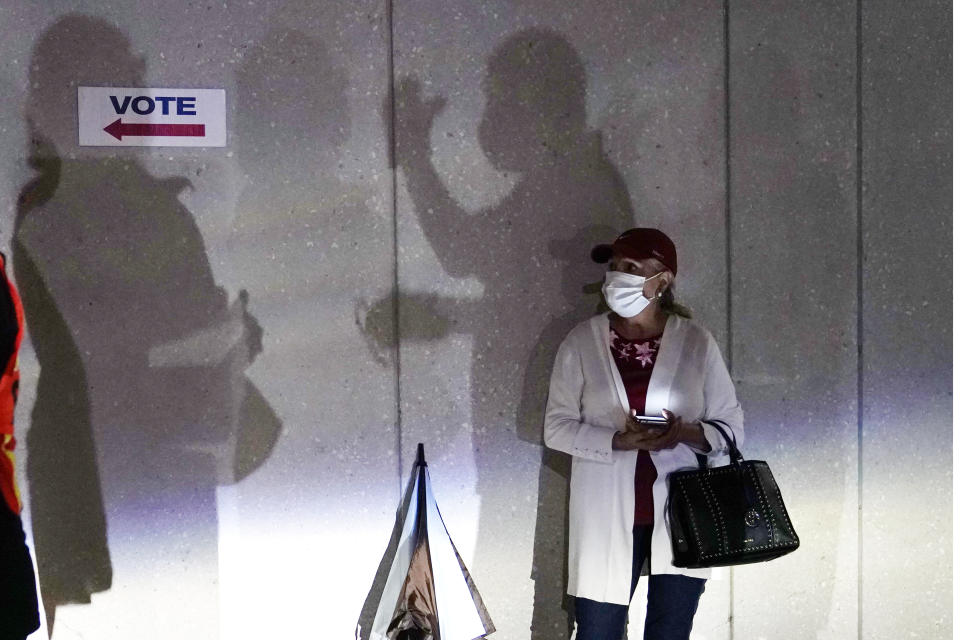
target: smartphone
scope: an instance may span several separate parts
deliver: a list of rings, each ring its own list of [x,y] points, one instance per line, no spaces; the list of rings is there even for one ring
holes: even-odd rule
[[[632,417],[635,422],[649,428],[657,428],[664,429],[667,427],[668,423],[667,419],[661,416],[655,416],[637,415]]]

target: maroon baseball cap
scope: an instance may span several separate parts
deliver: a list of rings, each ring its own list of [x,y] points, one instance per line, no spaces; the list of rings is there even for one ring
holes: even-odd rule
[[[668,236],[658,229],[650,228],[633,228],[624,232],[611,244],[601,244],[594,247],[591,252],[591,258],[598,263],[608,263],[615,252],[636,260],[641,260],[652,257],[658,260],[676,275],[677,271],[677,257],[675,245]]]

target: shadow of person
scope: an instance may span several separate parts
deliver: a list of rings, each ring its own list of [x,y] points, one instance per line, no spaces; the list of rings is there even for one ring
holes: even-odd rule
[[[573,630],[573,608],[566,595],[568,536],[567,524],[571,461],[569,455],[543,446],[538,487],[537,517],[535,526],[532,577],[535,583],[531,639],[568,639]],[[592,244],[582,238],[613,238],[618,229],[598,225],[578,231],[571,239],[550,241],[550,255],[563,262],[561,282],[568,311],[550,321],[540,334],[525,366],[522,391],[516,413],[517,436],[525,442],[542,445],[542,428],[544,409],[554,357],[561,342],[568,332],[592,310],[599,312],[605,310],[600,291],[602,280],[584,285],[575,278],[582,276],[579,258]],[[458,301],[433,294],[401,294],[398,302],[404,321],[402,336],[404,344],[427,343],[440,339],[456,330],[455,323],[443,314]],[[370,308],[358,310],[357,324],[368,338],[368,346],[380,364],[387,364],[389,355],[396,346],[393,340],[393,299],[384,298]],[[397,545],[398,533],[396,529],[381,562],[358,623],[366,639]],[[407,502],[401,502],[401,514]]]
[[[568,528],[571,459],[569,455],[543,446],[538,487],[537,517],[534,538],[532,577],[534,581],[534,594],[531,640],[567,640],[573,631],[574,613],[572,602],[566,593],[568,574],[567,560],[569,547]],[[584,275],[581,266],[585,253],[597,243],[584,242],[584,238],[614,238],[623,227],[616,228],[597,225],[581,230],[570,238],[550,241],[550,254],[561,261],[561,288],[568,311],[550,321],[540,334],[527,362],[520,401],[517,410],[517,434],[522,440],[542,445],[542,429],[545,405],[554,359],[560,344],[569,331],[592,311],[599,311],[605,308],[599,294],[601,282],[589,283],[579,280]]]
[[[345,71],[335,66],[322,41],[294,29],[273,29],[261,40],[245,49],[237,74],[237,158],[247,177],[234,225],[233,241],[236,246],[275,253],[275,247],[264,241],[264,233],[274,234],[280,239],[289,239],[291,232],[301,238],[315,230],[347,219],[350,213],[338,207],[344,189],[338,177],[339,153],[349,136],[350,116],[347,98],[349,79]],[[289,267],[283,270],[292,281],[303,280],[301,272]],[[304,257],[316,262],[316,251],[308,251]],[[286,247],[294,259],[298,257],[294,247]],[[262,271],[265,265],[257,263],[257,269]]]
[[[399,83],[396,96],[396,165],[403,171],[420,226],[446,273],[455,278],[477,278],[485,291],[479,302],[440,297],[429,299],[431,313],[454,331],[472,335],[471,382],[472,444],[480,502],[479,527],[473,571],[482,592],[484,584],[522,584],[529,543],[524,535],[504,536],[503,532],[527,527],[514,483],[533,485],[531,470],[541,467],[533,573],[535,584],[533,638],[569,638],[569,616],[560,608],[564,598],[566,486],[570,462],[541,449],[542,414],[553,351],[567,331],[595,310],[596,298],[584,295],[580,287],[598,279],[597,268],[587,256],[594,243],[609,241],[612,231],[632,226],[633,210],[624,181],[603,151],[600,132],[589,130],[586,119],[586,71],[575,49],[559,34],[536,28],[518,32],[501,43],[489,58],[485,88],[486,104],[477,135],[482,149],[496,170],[515,173],[519,177],[512,191],[498,204],[474,214],[467,213],[450,194],[431,162],[430,130],[444,100],[424,98],[417,80],[406,78]],[[493,589],[485,598],[494,618],[525,610],[526,603],[516,603],[516,588]],[[418,305],[401,294],[401,340],[408,334],[405,310]]]
[[[236,76],[237,83],[236,148],[245,181],[227,244],[230,255],[240,258],[230,262],[233,274],[270,313],[277,331],[283,334],[282,354],[284,371],[304,371],[316,367],[318,345],[317,334],[303,330],[303,318],[316,315],[317,301],[330,296],[331,281],[325,277],[309,277],[354,248],[353,240],[371,215],[364,204],[370,196],[339,180],[340,152],[350,133],[350,114],[347,96],[350,81],[346,71],[335,66],[323,42],[296,29],[274,29],[245,49]],[[288,420],[314,422],[315,389],[301,403],[303,415],[291,414],[288,405]],[[348,287],[363,280],[364,274],[352,271],[334,285]]]
[[[218,625],[216,485],[236,481],[260,465],[271,449],[277,428],[267,420],[246,433],[253,419],[273,415],[243,372],[261,350],[261,328],[247,311],[244,291],[233,303],[215,283],[199,229],[177,195],[190,184],[185,178],[158,179],[147,172],[131,149],[77,147],[74,108],[77,85],[143,87],[144,62],[131,54],[129,41],[116,27],[98,18],[75,14],[58,19],[38,40],[33,50],[27,117],[31,139],[30,162],[38,175],[21,191],[14,233],[14,268],[41,371],[27,441],[32,520],[41,590],[50,628],[60,604],[90,601],[90,594],[112,588],[108,598],[96,601],[113,629],[132,637],[146,637],[152,629],[166,637],[186,628],[205,637],[216,637]],[[189,562],[189,579],[178,568]]]
[[[91,594],[110,589],[112,577],[96,452],[93,441],[87,379],[81,358],[71,333],[30,257],[17,237],[23,216],[49,198],[56,185],[60,162],[55,158],[32,155],[31,164],[42,175],[24,189],[18,208],[12,252],[15,277],[20,289],[32,344],[40,369],[27,439],[27,470],[32,528],[41,596],[44,603],[48,631],[52,632],[57,606],[72,603],[89,603]]]

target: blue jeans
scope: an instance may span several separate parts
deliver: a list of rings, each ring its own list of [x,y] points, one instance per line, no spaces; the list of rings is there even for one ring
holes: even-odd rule
[[[681,575],[669,574],[658,574],[649,576],[646,615],[643,640],[688,640],[700,598],[705,588],[705,580]],[[577,640],[621,640],[624,636],[628,612],[628,606],[590,600],[585,598],[575,598],[577,629]],[[631,598],[639,579],[641,569],[650,554],[652,526],[637,526],[634,530],[633,564],[631,586]]]

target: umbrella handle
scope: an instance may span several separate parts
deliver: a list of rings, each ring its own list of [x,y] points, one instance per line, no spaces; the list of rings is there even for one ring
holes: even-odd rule
[[[417,465],[427,466],[426,465],[424,453],[424,447],[423,443],[418,443],[417,452]]]

